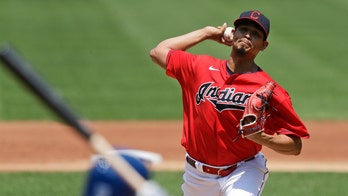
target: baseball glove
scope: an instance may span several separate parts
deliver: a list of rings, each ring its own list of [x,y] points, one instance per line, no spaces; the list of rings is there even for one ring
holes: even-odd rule
[[[263,86],[254,92],[251,96],[247,102],[243,115],[243,116],[240,121],[240,131],[239,131],[243,138],[263,131],[264,130],[264,126],[267,116],[268,118],[267,112],[269,101],[271,100],[274,88],[277,87],[275,83],[271,81],[269,81]]]

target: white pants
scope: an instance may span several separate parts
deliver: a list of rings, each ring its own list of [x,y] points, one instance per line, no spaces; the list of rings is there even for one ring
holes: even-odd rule
[[[201,172],[187,163],[186,162],[185,168],[185,172],[183,176],[184,182],[182,185],[183,196],[256,196],[261,195],[264,185],[268,177],[269,172],[266,166],[266,159],[263,154],[259,152],[254,159],[246,162],[241,163],[232,173],[227,176],[223,177],[216,175]]]

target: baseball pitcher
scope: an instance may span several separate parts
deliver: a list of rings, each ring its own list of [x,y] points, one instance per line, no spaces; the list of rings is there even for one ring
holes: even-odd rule
[[[268,170],[266,164],[266,158],[261,152],[262,145],[280,153],[290,155],[297,155],[301,153],[302,143],[300,138],[309,138],[309,134],[305,126],[294,110],[289,95],[285,89],[278,84],[254,61],[258,53],[265,50],[269,44],[267,40],[270,30],[270,21],[265,15],[256,10],[243,12],[234,22],[234,28],[228,28],[226,23],[219,27],[207,26],[180,36],[167,39],[161,42],[149,52],[154,63],[165,69],[167,75],[177,80],[182,88],[183,112],[183,132],[181,142],[186,151],[186,163],[182,190],[184,196],[227,196],[260,195],[263,189],[268,176]],[[188,52],[186,50],[206,40],[212,40],[232,48],[229,58],[224,60],[207,55],[199,55]]]

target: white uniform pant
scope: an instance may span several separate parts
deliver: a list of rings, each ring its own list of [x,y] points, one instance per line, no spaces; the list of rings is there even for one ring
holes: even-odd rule
[[[268,177],[269,172],[266,166],[266,159],[260,151],[255,157],[255,159],[245,162],[241,162],[237,168],[233,172],[227,176],[223,177],[216,175],[205,173],[196,169],[187,163],[186,162],[185,168],[185,172],[183,176],[184,182],[182,185],[183,196],[256,196],[261,195],[264,185]]]

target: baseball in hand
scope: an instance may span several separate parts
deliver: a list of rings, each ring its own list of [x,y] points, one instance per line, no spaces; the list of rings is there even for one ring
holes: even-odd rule
[[[231,37],[232,31],[234,28],[232,27],[227,27],[225,31],[224,30],[223,38],[227,41],[232,41]]]

